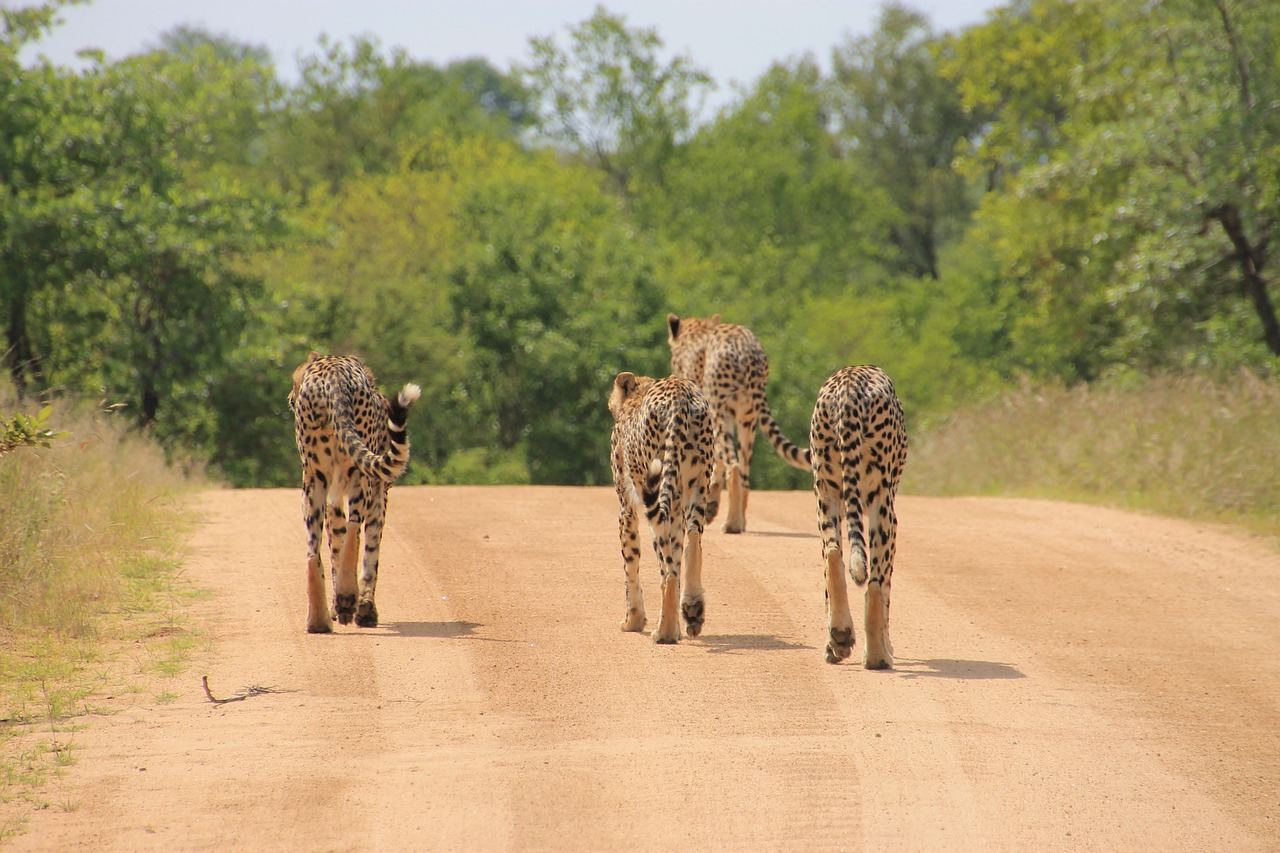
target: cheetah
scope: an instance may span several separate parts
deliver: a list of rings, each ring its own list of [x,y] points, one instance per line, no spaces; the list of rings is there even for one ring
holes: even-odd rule
[[[420,386],[407,383],[391,401],[377,390],[373,373],[356,357],[323,356],[315,352],[295,370],[288,401],[295,420],[295,436],[303,470],[303,509],[308,538],[307,592],[308,600],[307,632],[329,633],[334,619],[345,625],[354,620],[359,627],[374,627],[379,623],[375,597],[380,547],[389,486],[406,470],[410,444],[405,429],[409,409],[420,396]],[[325,588],[320,550],[327,506],[333,592],[332,611],[325,607]],[[365,538],[362,577],[357,591],[356,565],[362,525]]]
[[[824,659],[831,664],[850,657],[855,640],[845,580],[841,546],[841,515],[845,516],[850,547],[850,573],[856,586],[868,585],[865,596],[866,669],[891,668],[893,661],[888,625],[897,522],[894,502],[907,457],[907,440],[902,409],[889,376],[876,366],[848,366],[834,373],[820,389],[811,422],[810,443],[819,528],[825,562],[828,633]]]
[[[654,643],[667,644],[679,642],[680,630],[676,614],[677,591],[681,597],[681,611],[688,636],[695,637],[701,633],[706,610],[702,582],[702,537],[705,526],[713,442],[709,405],[694,382],[678,378],[653,379],[623,372],[616,376],[608,405],[615,422],[611,437],[612,470],[620,504],[619,537],[624,566],[626,611],[620,629],[641,632],[647,623],[639,579],[640,550],[638,535],[637,505],[642,506],[648,519],[661,572],[662,608],[659,623],[651,636]],[[683,590],[679,589],[683,554]]]
[[[724,526],[725,533],[740,533],[745,530],[751,460],[757,423],[761,426],[774,449],[789,464],[804,471],[810,468],[809,450],[796,446],[785,437],[774,419],[766,398],[765,390],[768,374],[768,360],[756,336],[743,326],[721,322],[718,313],[709,318],[681,318],[674,313],[667,317],[672,375],[698,382],[711,407],[716,453],[711,488],[717,509],[721,492],[728,483],[729,505]],[[732,440],[735,422],[738,442],[736,451]],[[716,516],[714,509],[708,517],[708,522]]]

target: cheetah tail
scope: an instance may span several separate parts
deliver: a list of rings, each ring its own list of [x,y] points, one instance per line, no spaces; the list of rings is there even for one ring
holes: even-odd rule
[[[766,397],[761,393],[758,398],[759,420],[761,426],[770,443],[781,458],[791,466],[807,471],[811,469],[811,452],[809,448],[801,448],[787,439],[774,419]]]
[[[647,517],[652,520],[659,514],[659,500],[663,463],[661,458],[654,458],[650,463],[641,495]]]
[[[394,431],[404,431],[409,409],[420,398],[421,388],[417,384],[407,383],[399,393],[395,399],[390,400],[389,427]]]
[[[388,401],[388,428],[389,448],[381,454],[375,454],[368,448],[356,429],[349,415],[339,414],[341,437],[356,467],[364,474],[387,483],[393,482],[402,475],[408,463],[410,446],[405,427],[409,410],[421,393],[419,386],[411,383],[405,385],[396,397]]]
[[[390,447],[381,459],[387,467],[389,475],[386,482],[390,482],[402,475],[408,463],[410,446],[406,430],[406,425],[410,407],[420,398],[421,392],[420,386],[407,382],[395,398],[389,400],[388,423],[388,432]]]
[[[865,538],[865,520],[858,488],[859,482],[858,468],[861,455],[858,450],[845,447],[840,452],[842,482],[841,497],[846,523],[846,532],[849,542],[849,571],[856,587],[862,587],[868,582],[868,556]],[[851,425],[852,416],[847,415],[841,419],[839,427],[841,433],[847,435],[857,427]]]
[[[676,500],[676,491],[678,487],[681,437],[676,434],[674,421],[668,428],[661,455],[650,462],[641,496],[645,507],[647,516],[653,524],[660,525],[671,521]]]

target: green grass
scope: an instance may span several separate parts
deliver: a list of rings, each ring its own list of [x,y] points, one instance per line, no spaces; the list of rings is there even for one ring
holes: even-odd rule
[[[127,681],[139,674],[176,675],[198,640],[183,614],[194,594],[180,574],[177,553],[188,526],[180,501],[194,482],[167,466],[160,448],[129,429],[121,416],[55,406],[49,424],[61,434],[48,449],[20,448],[0,456],[0,617],[0,803],[19,800],[33,808],[48,807],[39,796],[40,786],[74,762],[76,718],[112,712],[100,697],[128,692]],[[21,830],[23,817],[0,815],[0,839]],[[0,387],[0,413],[19,409]]]
[[[1280,533],[1280,382],[1241,372],[1218,380],[1202,376],[1162,377],[1111,385],[1029,388],[1013,391],[988,403],[961,410],[944,423],[914,440],[902,488],[913,494],[1030,496],[1100,503],[1193,519],[1234,523],[1272,536]]]

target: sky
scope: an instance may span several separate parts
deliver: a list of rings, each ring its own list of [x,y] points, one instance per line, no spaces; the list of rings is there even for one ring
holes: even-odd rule
[[[273,54],[278,72],[284,80],[295,80],[298,55],[313,53],[322,33],[342,41],[358,34],[374,34],[386,48],[405,47],[414,59],[439,63],[482,55],[502,71],[527,58],[528,37],[565,33],[567,27],[591,16],[599,0],[455,0],[207,0],[96,0],[62,10],[62,24],[23,57],[43,54],[57,63],[75,65],[77,50],[100,48],[113,60],[156,44],[159,35],[179,24],[193,24],[249,42],[266,46]],[[810,53],[825,65],[831,49],[848,34],[860,35],[872,32],[880,6],[879,0],[610,0],[604,4],[611,12],[624,15],[629,25],[655,27],[671,53],[687,54],[720,84],[712,102],[730,97],[733,81],[744,84],[754,81],[773,61]],[[1002,4],[994,0],[912,0],[907,4],[927,14],[938,30],[951,30],[983,21],[987,10]],[[0,4],[21,3],[25,0],[0,0]]]

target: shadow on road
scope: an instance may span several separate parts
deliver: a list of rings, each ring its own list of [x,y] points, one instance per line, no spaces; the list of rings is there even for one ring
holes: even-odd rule
[[[936,659],[922,660],[895,658],[894,671],[899,675],[906,678],[933,677],[968,680],[1015,679],[1027,677],[1011,664],[976,660],[952,659]]]
[[[419,621],[415,622],[387,622],[380,625],[389,635],[407,637],[458,638],[490,639],[476,636],[474,632],[482,624],[462,621],[436,622]]]
[[[811,646],[789,642],[767,634],[740,634],[718,635],[712,634],[703,636],[692,641],[708,648],[711,653],[722,654],[730,654],[742,652],[811,649]]]
[[[743,535],[750,537],[763,537],[786,538],[809,539],[818,539],[817,533],[806,533],[790,531],[755,531],[747,530]]]

